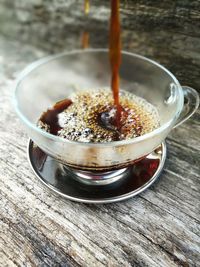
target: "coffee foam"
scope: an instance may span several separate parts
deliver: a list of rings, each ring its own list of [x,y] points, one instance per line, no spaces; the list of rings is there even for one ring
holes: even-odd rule
[[[72,103],[68,108],[58,115],[59,119],[59,123],[62,128],[58,133],[58,136],[71,140],[83,142],[109,142],[114,140],[114,135],[113,131],[103,128],[98,122],[98,114],[106,112],[111,116],[113,111],[112,107],[114,106],[112,92],[108,89],[80,91],[70,96]],[[120,96],[120,104],[129,115],[125,121],[123,133],[120,136],[120,140],[131,139],[148,133],[159,127],[160,122],[157,109],[151,104],[144,99],[126,91],[121,91]]]

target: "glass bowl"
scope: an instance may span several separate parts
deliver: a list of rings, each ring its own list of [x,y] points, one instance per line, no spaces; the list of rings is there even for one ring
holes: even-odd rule
[[[153,131],[144,135],[130,140],[105,143],[86,143],[67,140],[44,131],[38,128],[36,124],[41,114],[58,101],[66,98],[75,91],[108,87],[110,83],[111,74],[108,54],[108,50],[104,49],[87,49],[89,50],[74,51],[51,56],[33,63],[26,68],[17,80],[14,99],[14,104],[18,115],[23,123],[30,138],[46,153],[62,163],[73,171],[77,170],[84,180],[89,178],[88,173],[100,173],[107,172],[109,180],[114,177],[110,174],[113,170],[117,170],[118,172],[146,155],[150,154],[155,148],[161,144],[171,130],[173,128],[182,123],[192,115],[198,107],[199,101],[198,93],[193,89],[185,86],[181,86],[175,76],[165,68],[159,64],[149,59],[139,55],[122,51],[122,62],[120,70],[120,88],[133,93],[138,96],[142,97],[155,106],[159,113],[161,122],[160,127]]]

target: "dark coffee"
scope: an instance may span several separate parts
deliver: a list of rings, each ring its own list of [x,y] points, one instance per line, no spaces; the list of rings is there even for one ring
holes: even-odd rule
[[[59,124],[58,118],[58,114],[62,113],[63,111],[69,107],[72,103],[73,102],[69,99],[64,99],[64,100],[57,102],[53,107],[42,114],[38,123],[38,127],[39,127],[52,134],[57,135],[58,131],[61,130],[61,126]]]
[[[159,117],[156,108],[143,99],[128,92],[123,92],[120,96],[122,106],[120,120],[117,119],[117,109],[114,103],[112,95],[110,91],[106,89],[99,90],[91,90],[79,92],[73,95],[68,99],[59,102],[41,116],[38,126],[48,132],[70,140],[84,142],[107,142],[131,139],[149,132],[159,126]]]

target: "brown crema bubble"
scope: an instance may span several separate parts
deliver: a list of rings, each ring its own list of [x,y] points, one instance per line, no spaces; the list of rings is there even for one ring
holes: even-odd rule
[[[131,139],[149,132],[153,130],[159,126],[159,117],[156,108],[145,100],[128,92],[123,92],[121,95],[121,109],[120,122],[117,118],[117,108],[114,104],[112,93],[105,89],[97,90],[81,91],[71,96],[71,99],[66,99],[57,103],[53,108],[44,112],[39,121],[38,126],[46,131],[72,141],[89,142],[107,142]]]

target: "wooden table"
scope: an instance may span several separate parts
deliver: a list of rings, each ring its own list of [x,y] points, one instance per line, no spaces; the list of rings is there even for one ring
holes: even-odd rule
[[[200,110],[184,124],[172,131],[167,140],[168,153],[164,170],[159,180],[147,190],[138,196],[119,203],[103,205],[89,205],[72,202],[59,197],[42,185],[31,171],[26,154],[28,137],[25,133],[13,109],[11,100],[14,86],[14,81],[20,71],[29,63],[52,52],[61,51],[60,41],[51,43],[51,39],[47,37],[46,44],[42,36],[42,46],[37,35],[31,36],[30,29],[26,30],[24,24],[19,27],[25,36],[19,36],[18,26],[13,24],[13,33],[1,29],[5,36],[0,38],[0,186],[0,266],[108,266],[154,266],[200,266],[200,208],[199,204],[200,196],[200,139]],[[124,35],[125,47],[131,51],[139,52],[159,61],[172,70],[179,78],[182,83],[199,88],[199,62],[198,58],[199,46],[199,35],[192,33],[183,27],[181,32],[171,30],[163,26],[163,30],[160,34],[150,33],[147,25],[142,23],[131,36],[128,31],[128,23],[124,18],[129,9],[124,2],[124,15],[123,20],[126,26]],[[72,32],[67,49],[75,45],[75,37]],[[173,46],[169,41],[163,42],[168,35],[174,40]],[[4,11],[12,3],[3,1]],[[93,46],[101,46],[101,42],[94,41]],[[31,42],[22,45],[23,37],[26,42],[31,38]],[[165,5],[160,3],[158,7],[165,9]],[[144,32],[140,32],[143,25]],[[142,6],[137,6],[138,11]],[[135,39],[135,44],[131,38]]]

